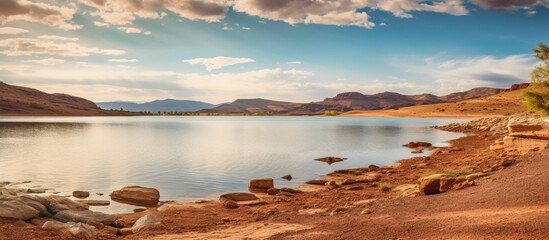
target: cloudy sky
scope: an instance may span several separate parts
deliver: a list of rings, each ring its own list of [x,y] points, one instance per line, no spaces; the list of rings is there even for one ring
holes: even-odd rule
[[[62,92],[98,101],[126,100],[139,102],[167,98],[200,100],[213,103],[229,102],[239,98],[262,98],[306,102],[319,100],[346,91],[369,93],[392,91],[411,94],[424,93],[444,94],[480,86],[506,87],[512,83],[527,81],[535,60],[531,58],[531,50],[539,42],[549,43],[549,0],[248,0],[0,0],[0,81],[40,89],[47,92]]]

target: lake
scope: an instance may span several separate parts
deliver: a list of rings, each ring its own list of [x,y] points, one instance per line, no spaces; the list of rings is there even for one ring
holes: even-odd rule
[[[130,184],[158,188],[161,194],[161,200],[185,200],[209,198],[217,198],[221,193],[247,191],[247,181],[254,178],[274,178],[277,187],[298,185],[338,169],[364,167],[371,164],[389,165],[397,160],[412,157],[409,149],[401,146],[411,141],[424,141],[443,146],[447,141],[464,135],[457,133],[449,133],[428,127],[462,121],[454,119],[370,118],[332,117],[160,117],[0,117],[0,181],[32,181],[28,186],[39,185],[52,188],[64,195],[76,190],[90,191],[93,199],[107,199],[110,192]],[[116,203],[108,207],[98,207],[94,209],[116,212],[128,211],[134,208]],[[344,157],[348,160],[330,165],[313,159],[328,156]],[[287,173],[293,176],[292,182],[279,178]],[[97,196],[98,191],[106,196]]]

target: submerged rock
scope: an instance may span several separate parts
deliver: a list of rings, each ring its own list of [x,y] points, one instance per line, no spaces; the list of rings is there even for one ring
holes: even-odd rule
[[[75,191],[71,194],[75,197],[78,198],[86,198],[90,196],[90,193],[86,191]]]
[[[290,181],[292,180],[292,176],[289,174],[287,175],[285,175],[280,178]]]
[[[110,195],[112,200],[133,205],[142,206],[157,206],[160,198],[160,194],[158,190],[154,188],[149,188],[138,186],[128,186],[119,190],[113,191]]]
[[[110,201],[106,200],[76,200],[76,202],[85,204],[91,206],[108,206],[110,205]]]
[[[48,207],[48,211],[52,214],[56,214],[61,211],[68,210],[86,210],[90,207],[87,205],[82,203],[78,203],[71,200],[65,197],[59,196],[49,196],[44,198],[49,202]]]
[[[431,143],[425,142],[410,142],[407,144],[403,145],[404,147],[413,148],[421,148],[419,147],[424,148],[431,147],[432,145]]]
[[[327,182],[326,180],[309,180],[311,181],[307,181],[306,184],[316,185],[320,185],[324,186]]]
[[[332,164],[336,162],[340,162],[348,159],[346,158],[335,157],[329,156],[331,157],[327,157],[315,159],[316,161],[320,161],[325,162],[329,164]]]

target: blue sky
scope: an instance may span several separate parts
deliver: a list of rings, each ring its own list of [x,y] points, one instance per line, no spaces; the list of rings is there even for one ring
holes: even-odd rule
[[[392,91],[410,94],[428,93],[443,94],[478,87],[506,87],[514,82],[528,81],[528,74],[536,62],[531,56],[531,50],[539,42],[549,42],[549,0],[441,0],[433,1],[411,0],[343,0],[339,1],[301,0],[184,0],[52,0],[48,1],[4,0],[0,5],[0,80],[8,83],[38,88],[47,92],[62,92],[98,101],[126,100],[139,102],[168,98],[200,100],[215,103],[232,101],[238,98],[262,98],[306,102],[319,100],[346,91],[369,93]]]

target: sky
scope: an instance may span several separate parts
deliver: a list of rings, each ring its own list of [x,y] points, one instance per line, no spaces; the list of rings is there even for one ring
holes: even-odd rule
[[[342,92],[358,91],[367,94],[389,91],[410,94],[430,93],[440,95],[481,87],[507,88],[513,83],[528,81],[530,72],[537,63],[530,51],[540,42],[549,43],[549,0],[265,0],[0,0],[0,82],[36,88],[49,93],[65,93],[86,98],[96,102],[113,101],[143,102],[166,98],[204,101],[217,104],[243,98],[262,98],[298,102],[318,101]]]

